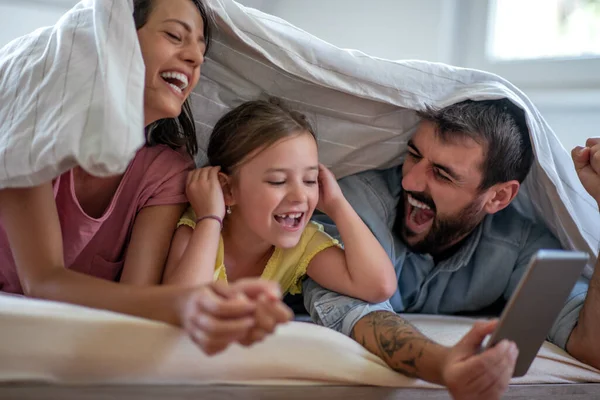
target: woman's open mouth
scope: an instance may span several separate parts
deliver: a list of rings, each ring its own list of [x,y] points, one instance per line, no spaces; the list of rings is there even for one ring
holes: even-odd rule
[[[183,92],[189,86],[189,81],[188,77],[184,74],[179,72],[173,71],[168,71],[160,74],[161,77],[174,93],[180,96],[183,96]]]

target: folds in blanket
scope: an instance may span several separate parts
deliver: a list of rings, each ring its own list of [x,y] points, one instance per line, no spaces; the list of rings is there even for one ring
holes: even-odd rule
[[[30,186],[46,182],[78,164],[94,175],[104,176],[123,172],[139,147],[144,144],[143,119],[144,66],[132,16],[133,0],[84,0],[64,15],[55,26],[43,28],[13,41],[0,50],[0,120],[2,124],[0,135],[0,188]]]

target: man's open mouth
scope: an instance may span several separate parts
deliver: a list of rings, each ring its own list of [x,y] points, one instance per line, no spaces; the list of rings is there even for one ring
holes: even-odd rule
[[[435,216],[435,211],[433,211],[429,205],[417,200],[409,194],[407,196],[408,203],[406,219],[406,226],[412,231],[418,234],[426,230],[429,226]]]

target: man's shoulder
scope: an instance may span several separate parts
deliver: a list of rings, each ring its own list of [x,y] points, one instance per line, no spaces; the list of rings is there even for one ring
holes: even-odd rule
[[[388,169],[376,170],[370,170],[345,177],[339,180],[339,185],[348,201],[360,214],[368,209],[375,210],[378,216],[388,222],[392,222],[395,214],[395,210],[401,190],[401,178],[400,167],[393,167]]]
[[[547,236],[553,240],[554,237],[548,228],[542,223],[534,221],[533,218],[524,215],[511,205],[508,207],[494,214],[488,215],[483,222],[483,226],[482,239],[500,242],[521,248],[534,237]]]
[[[395,191],[401,189],[401,174],[400,165],[385,169],[373,169],[344,177],[339,180],[340,185],[346,188],[360,188],[365,186],[377,189],[385,189],[393,196]]]

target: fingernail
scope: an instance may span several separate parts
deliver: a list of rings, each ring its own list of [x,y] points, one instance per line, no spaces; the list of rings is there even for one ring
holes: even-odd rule
[[[580,146],[576,146],[574,150],[575,150],[576,154],[581,154],[583,152],[584,148],[585,147]]]
[[[282,295],[280,287],[277,285],[275,285],[272,290],[271,293],[273,295],[274,299],[278,299],[281,298]]]

